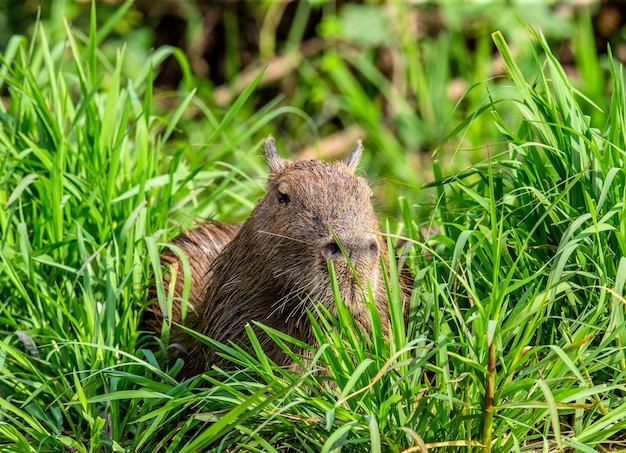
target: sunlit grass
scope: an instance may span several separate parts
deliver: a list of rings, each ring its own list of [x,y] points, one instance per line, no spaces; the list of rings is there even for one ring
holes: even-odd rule
[[[141,71],[131,78],[122,76],[125,54],[121,48],[114,61],[108,61],[98,50],[97,41],[102,38],[93,26],[87,36],[67,29],[66,38],[58,43],[48,43],[46,32],[40,25],[31,43],[15,37],[2,59],[3,85],[9,97],[2,113],[2,160],[0,277],[4,304],[1,317],[3,335],[2,350],[3,433],[17,445],[32,444],[35,451],[57,451],[65,445],[83,451],[116,448],[125,437],[134,439],[126,448],[146,442],[136,433],[146,432],[140,420],[154,400],[167,401],[177,386],[148,351],[141,352],[139,324],[151,274],[147,267],[146,252],[168,236],[166,229],[193,222],[191,216],[207,212],[235,215],[238,209],[230,200],[241,200],[261,190],[262,185],[242,176],[239,167],[215,161],[247,138],[230,135],[227,142],[220,135],[229,129],[245,96],[216,125],[214,137],[200,148],[172,137],[194,101],[194,92],[179,92],[177,107],[167,113],[153,107],[152,79],[155,68],[168,53],[163,50],[147,55]],[[245,152],[251,154],[256,146],[249,145]]]
[[[374,309],[371,338],[357,330],[339,299],[337,320],[322,310],[312,321],[319,347],[309,347],[310,358],[292,357],[304,372],[295,373],[268,362],[249,327],[254,354],[229,345],[212,345],[241,366],[239,372],[212,371],[181,382],[177,377],[182,361],[166,367],[138,329],[160,246],[196,217],[242,218],[263,189],[258,177],[264,164],[257,155],[265,127],[289,109],[264,107],[253,118],[243,114],[259,77],[225,111],[212,107],[185,84],[175,93],[176,107],[166,111],[151,86],[155,69],[172,48],[149,53],[137,73],[128,73],[124,48],[111,60],[98,50],[110,22],[96,30],[94,13],[91,30],[85,35],[66,26],[63,38],[53,41],[41,25],[32,39],[14,38],[0,61],[1,82],[7,101],[0,108],[0,230],[0,333],[0,443],[3,451],[196,451],[200,450],[299,451],[554,451],[572,449],[595,451],[623,446],[626,440],[624,284],[626,280],[624,203],[625,97],[622,67],[610,59],[610,87],[594,87],[592,99],[611,91],[610,109],[602,113],[574,88],[540,33],[529,31],[535,63],[521,68],[501,33],[491,36],[507,71],[499,96],[475,96],[468,119],[450,131],[449,144],[465,133],[478,141],[483,130],[497,130],[490,158],[452,175],[435,163],[432,190],[436,206],[411,205],[411,191],[397,203],[402,225],[387,225],[388,232],[400,231],[413,245],[405,261],[415,276],[409,323],[404,325],[394,263],[388,288],[392,323],[390,340],[385,341]],[[341,61],[327,68],[342,92],[356,94],[351,111],[372,133],[370,162],[391,162],[403,153],[401,140],[375,128],[380,119]],[[354,54],[352,63],[396,100],[374,68]],[[189,111],[199,112],[206,130],[199,145],[181,131],[193,131]],[[267,328],[268,335],[288,352],[294,340]],[[588,53],[583,71],[593,77],[598,65]],[[428,84],[432,74],[414,74],[411,83]],[[440,121],[448,113],[432,111],[422,121]],[[423,225],[440,228],[425,238]],[[434,109],[433,99],[419,101]],[[157,296],[166,307],[168,294]],[[489,80],[480,89],[491,90]]]

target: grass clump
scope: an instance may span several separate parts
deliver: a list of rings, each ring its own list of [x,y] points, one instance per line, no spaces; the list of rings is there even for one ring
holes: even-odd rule
[[[503,135],[505,146],[492,158],[461,173],[434,183],[440,196],[437,207],[445,234],[432,240],[440,242],[441,265],[435,263],[437,279],[429,281],[426,300],[433,305],[432,338],[457,338],[446,380],[452,382],[464,375],[465,385],[451,384],[465,395],[464,402],[481,411],[481,418],[471,418],[482,443],[498,451],[531,449],[600,448],[609,438],[623,442],[624,423],[616,414],[624,414],[624,310],[623,285],[625,266],[622,235],[623,223],[624,139],[614,134],[622,128],[620,114],[613,116],[624,105],[622,69],[612,65],[613,96],[603,129],[592,128],[579,103],[589,101],[574,90],[541,34],[530,32],[538,44],[536,55],[538,72],[529,83],[516,64],[501,33],[492,36],[504,60],[514,96],[501,102],[511,102],[518,110],[520,120],[515,128],[500,116],[501,104],[493,103],[490,113]]]
[[[190,216],[209,212],[238,216],[229,199],[242,200],[262,187],[243,177],[237,166],[216,161],[249,137],[232,134],[225,144],[219,134],[231,128],[237,105],[220,121],[213,116],[214,139],[200,147],[176,138],[176,128],[192,104],[201,105],[192,92],[177,92],[177,107],[169,112],[159,108],[152,90],[153,69],[174,49],[163,49],[147,56],[139,72],[125,76],[125,56],[123,47],[112,62],[99,52],[98,43],[106,37],[95,29],[95,9],[88,36],[66,28],[64,39],[52,44],[41,25],[31,41],[14,36],[1,59],[1,87],[8,97],[1,107],[0,148],[0,223],[2,234],[0,246],[1,330],[0,356],[2,405],[1,442],[14,451],[59,451],[66,447],[80,451],[120,450],[136,451],[147,441],[142,437],[151,421],[138,422],[154,401],[167,402],[178,383],[163,370],[148,351],[142,353],[138,326],[150,276],[145,257],[163,241],[171,218],[187,224],[191,219],[180,216],[179,208],[188,206]],[[249,130],[257,130],[260,123],[251,123]],[[248,145],[245,153],[253,152],[254,146]]]
[[[504,61],[510,86],[490,95],[451,135],[488,121],[502,134],[489,159],[448,177],[435,165],[435,206],[412,206],[406,197],[400,200],[404,233],[414,245],[406,259],[415,276],[410,322],[405,327],[393,259],[388,292],[393,322],[391,341],[385,341],[374,309],[371,337],[359,332],[339,298],[337,320],[324,311],[312,319],[320,348],[309,348],[313,359],[301,362],[301,375],[275,366],[258,350],[250,354],[231,345],[215,345],[243,367],[234,373],[217,370],[180,382],[176,377],[182,362],[165,369],[143,342],[138,326],[156,253],[179,225],[189,224],[192,217],[240,218],[261,188],[250,176],[261,166],[247,158],[258,149],[255,136],[283,110],[264,110],[244,121],[238,115],[260,78],[220,114],[183,86],[176,94],[177,108],[167,111],[152,88],[153,70],[173,48],[150,53],[138,72],[128,72],[123,48],[112,62],[98,50],[105,35],[96,29],[94,11],[88,35],[66,28],[64,39],[54,44],[41,26],[30,43],[20,37],[13,38],[0,61],[1,87],[8,99],[0,108],[0,227],[0,333],[0,443],[5,451],[286,451],[457,451],[610,450],[626,443],[624,283],[626,279],[624,215],[624,109],[626,105],[621,68],[611,61],[612,99],[603,124],[597,126],[584,111],[595,106],[574,89],[540,33],[529,33],[536,44],[534,74],[524,75],[500,32],[492,37]],[[200,112],[210,133],[200,147],[178,134],[190,111]],[[419,229],[427,222],[418,215],[429,207],[441,232],[425,239]],[[266,328],[266,332],[284,349],[296,340]],[[254,330],[247,330],[255,346]]]

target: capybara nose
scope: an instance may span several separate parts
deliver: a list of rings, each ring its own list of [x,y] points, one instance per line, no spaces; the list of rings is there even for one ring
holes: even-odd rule
[[[325,245],[322,250],[322,255],[327,259],[334,260],[343,256],[341,249],[337,243],[333,238],[332,240]]]
[[[348,237],[343,239],[338,237],[341,246],[336,242],[335,237],[328,241],[322,248],[322,253],[325,259],[330,260],[336,260],[345,258],[341,248],[342,246],[348,258],[354,262],[364,259],[369,259],[378,260],[380,252],[378,243],[375,236],[371,234],[363,234],[361,235]]]

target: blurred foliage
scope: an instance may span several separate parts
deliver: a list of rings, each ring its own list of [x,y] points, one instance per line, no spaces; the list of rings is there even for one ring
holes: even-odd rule
[[[435,2],[359,2],[321,0],[285,2],[257,1],[138,1],[124,4],[114,0],[96,2],[99,26],[116,14],[120,16],[99,49],[110,59],[123,47],[127,56],[123,70],[129,76],[137,72],[148,50],[165,46],[181,49],[189,60],[189,74],[173,53],[157,70],[155,95],[165,111],[174,107],[177,98],[170,98],[171,90],[184,86],[186,90],[197,89],[198,98],[210,111],[225,112],[261,70],[270,66],[265,76],[240,113],[240,118],[253,117],[261,108],[283,109],[260,133],[277,135],[280,147],[298,158],[340,158],[358,138],[364,138],[367,151],[364,164],[384,211],[396,197],[433,179],[429,161],[434,150],[444,171],[457,170],[498,151],[499,131],[485,116],[477,115],[468,127],[460,127],[472,113],[491,108],[508,90],[501,60],[490,37],[494,30],[504,30],[521,70],[530,78],[537,75],[534,45],[530,47],[524,22],[541,29],[576,87],[591,101],[582,107],[598,127],[608,106],[606,48],[611,41],[617,58],[626,53],[622,41],[626,9],[620,2],[536,2],[531,9],[525,2],[463,2],[442,0]],[[55,0],[41,3],[41,16],[49,33],[62,32],[64,17],[73,29],[87,30],[91,2]],[[4,0],[1,19],[7,26],[0,37],[2,48],[12,33],[31,33],[39,4]],[[181,136],[197,144],[206,143],[209,135],[205,114],[193,110],[180,125]],[[234,163],[241,157],[236,152],[223,160]],[[507,119],[515,120],[516,111],[500,113]],[[419,200],[425,196],[413,189],[411,197]]]

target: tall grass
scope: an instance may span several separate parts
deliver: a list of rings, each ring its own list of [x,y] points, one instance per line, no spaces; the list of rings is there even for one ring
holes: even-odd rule
[[[465,402],[482,412],[480,420],[470,416],[484,446],[500,451],[528,449],[586,449],[613,437],[623,441],[624,387],[624,310],[623,285],[625,266],[622,236],[623,218],[624,139],[614,134],[623,127],[620,111],[624,106],[622,69],[611,65],[612,93],[611,106],[602,129],[592,128],[580,105],[589,101],[573,88],[542,35],[531,31],[530,35],[537,42],[535,74],[523,75],[501,33],[494,33],[494,42],[503,57],[515,97],[502,102],[514,104],[522,123],[514,128],[501,117],[499,104],[493,104],[490,114],[503,135],[507,147],[492,158],[467,171],[432,184],[440,188],[439,211],[447,236],[440,239],[443,249],[436,249],[445,265],[428,284],[428,301],[435,305],[432,338],[457,338],[446,380],[466,396]],[[464,376],[464,386],[456,384],[460,376]]]
[[[128,70],[124,48],[111,61],[98,48],[112,24],[96,29],[95,10],[86,36],[66,26],[62,40],[50,42],[46,30],[39,26],[31,42],[15,36],[0,61],[0,88],[8,95],[0,110],[0,224],[3,238],[0,244],[0,371],[0,441],[3,451],[287,451],[531,451],[615,449],[626,442],[624,283],[626,276],[624,228],[624,83],[621,67],[610,59],[611,108],[591,120],[586,112],[597,107],[573,87],[541,34],[530,31],[535,64],[521,69],[501,33],[491,37],[506,66],[507,88],[488,80],[479,87],[489,93],[447,138],[489,125],[500,133],[486,160],[451,176],[435,166],[435,207],[413,206],[406,197],[398,203],[404,224],[399,227],[413,245],[406,260],[416,276],[409,324],[402,323],[397,270],[392,259],[388,292],[393,323],[391,340],[385,341],[374,309],[372,336],[359,332],[339,298],[337,320],[322,310],[312,321],[320,347],[310,347],[312,359],[299,362],[304,372],[297,374],[269,363],[249,329],[254,352],[213,344],[242,367],[237,372],[214,371],[180,382],[181,361],[165,368],[146,344],[138,328],[158,250],[179,228],[192,224],[193,217],[241,218],[263,187],[255,179],[262,164],[252,157],[268,124],[287,111],[272,104],[251,117],[241,115],[260,78],[256,79],[224,112],[209,106],[186,85],[172,95],[152,92],[153,69],[169,54],[175,54],[188,73],[185,59],[172,48],[150,53],[137,70]],[[200,145],[185,135],[192,114],[201,116],[207,131]],[[284,349],[296,340],[266,328],[269,335]],[[427,222],[441,226],[441,233],[424,238],[420,228]],[[176,98],[175,109],[163,109],[166,95]],[[424,210],[434,212],[432,220],[417,217]]]
[[[161,49],[147,56],[138,72],[126,76],[124,47],[111,62],[99,50],[98,44],[106,36],[96,29],[94,9],[88,36],[66,27],[64,39],[51,43],[43,26],[38,27],[31,42],[16,35],[1,58],[2,88],[8,97],[2,107],[0,217],[2,236],[0,251],[0,285],[3,304],[0,318],[3,340],[0,346],[2,405],[1,440],[12,451],[59,451],[66,447],[84,451],[126,448],[133,451],[144,442],[140,435],[152,421],[137,422],[154,400],[168,400],[177,382],[160,368],[153,355],[141,352],[139,322],[150,275],[145,257],[173,233],[165,232],[178,224],[190,224],[194,216],[240,216],[250,197],[263,187],[240,171],[246,159],[235,165],[219,162],[220,157],[232,153],[247,156],[256,150],[249,138],[267,119],[251,121],[245,132],[233,133],[240,126],[232,122],[246,95],[221,118],[214,117],[191,91],[175,93],[176,107],[169,112],[159,107],[151,87],[155,67],[175,49]],[[214,132],[210,140],[200,146],[176,137],[177,127],[193,106],[207,113]],[[100,30],[111,30],[108,22]]]

